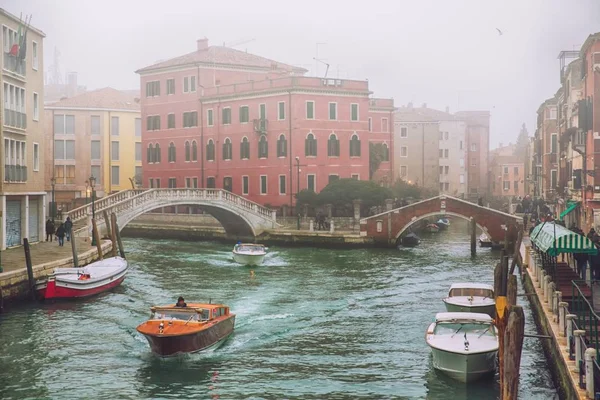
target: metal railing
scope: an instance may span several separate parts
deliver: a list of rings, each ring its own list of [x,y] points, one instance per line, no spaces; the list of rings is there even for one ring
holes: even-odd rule
[[[25,77],[26,75],[26,59],[20,59],[16,56],[14,56],[7,52],[4,52],[3,63],[3,67],[4,69],[22,76]]]
[[[11,165],[5,165],[5,173],[4,182],[27,182],[27,166]]]
[[[580,280],[576,281],[572,281],[572,286],[573,294],[570,308],[571,312],[577,316],[576,321],[578,329],[585,331],[586,345],[596,348],[596,357],[600,356],[600,348],[598,347],[600,334],[599,330],[600,316],[597,315],[593,308],[593,306],[588,299],[583,293],[579,285],[583,283],[584,285],[587,281]],[[593,289],[592,289],[592,303],[593,301]],[[593,288],[593,283],[591,286]]]

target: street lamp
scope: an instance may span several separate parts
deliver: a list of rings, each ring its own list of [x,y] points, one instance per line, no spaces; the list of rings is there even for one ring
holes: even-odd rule
[[[89,181],[89,185],[91,188],[92,209],[92,218],[94,221],[95,217],[95,183],[96,179],[93,175],[87,180]],[[94,246],[96,245],[96,241],[95,236],[93,231],[92,233],[92,240],[91,245]]]
[[[297,166],[297,189],[296,198],[297,218],[297,229],[300,230],[300,210],[298,204],[298,197],[300,190],[300,160],[299,156],[296,156],[295,158]]]
[[[88,195],[89,180],[86,180],[85,183],[86,190],[85,193],[85,203],[87,206],[88,202]]]
[[[55,189],[56,179],[54,176],[49,180],[51,180],[52,194],[52,206],[51,213],[52,221],[54,224],[55,218],[56,205],[55,202]]]

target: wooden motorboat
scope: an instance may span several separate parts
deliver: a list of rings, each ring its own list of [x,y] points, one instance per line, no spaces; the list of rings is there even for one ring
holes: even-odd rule
[[[490,316],[486,314],[461,312],[459,313],[438,313],[434,322],[428,328],[426,334],[426,341],[432,350],[433,364],[434,368],[461,382],[471,382],[494,374],[497,366],[498,340],[496,329]]]
[[[487,284],[469,283],[457,283],[451,285],[448,296],[443,301],[448,312],[468,312],[489,314],[493,318],[495,315],[495,302],[493,286]]]
[[[266,250],[264,246],[260,244],[249,244],[239,243],[234,246],[234,248],[232,252],[234,261],[240,264],[245,265],[261,265],[263,262],[266,255]]]
[[[215,347],[227,339],[234,329],[235,319],[235,314],[231,314],[228,306],[221,304],[214,304],[192,303],[182,307],[174,305],[156,306],[151,308],[151,318],[137,327],[137,331],[144,335],[148,342],[152,352],[162,357],[174,356],[179,354],[192,353]]]
[[[404,236],[401,240],[401,245],[405,247],[414,247],[420,244],[421,239],[414,233],[411,232]]]
[[[492,242],[490,238],[484,233],[482,233],[479,238],[479,242],[481,247],[492,247]]]
[[[431,233],[436,233],[440,231],[439,225],[432,223],[425,226],[425,231]]]
[[[81,268],[57,268],[46,278],[36,283],[36,289],[39,299],[58,299],[81,298],[91,296],[111,289],[119,285],[125,278],[128,268],[128,263],[124,258],[118,257],[112,257],[97,261]]]
[[[441,230],[447,230],[450,225],[450,221],[446,218],[441,218],[435,223],[440,229]]]

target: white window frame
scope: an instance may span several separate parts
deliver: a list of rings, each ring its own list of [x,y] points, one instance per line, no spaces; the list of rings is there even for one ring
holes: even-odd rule
[[[259,104],[258,105],[258,118],[259,120],[262,119],[266,120],[267,118],[267,104],[265,103],[261,103]],[[261,106],[263,106],[263,104],[265,109],[264,116],[261,116]]]
[[[268,176],[266,175],[259,175],[259,191],[261,196],[269,195],[268,194]],[[265,180],[265,191],[263,194],[262,180],[264,176]]]
[[[408,158],[408,146],[400,146],[400,157],[406,158],[407,156]],[[405,149],[406,151],[405,155],[402,155],[402,150]]]
[[[171,78],[167,78],[165,83],[166,83],[166,91],[167,96],[175,95],[175,81],[176,81],[174,77],[169,77]],[[173,93],[168,93],[169,89],[169,87],[168,83],[171,79],[173,82]]]
[[[250,183],[249,176],[247,175],[242,175],[242,195],[249,195],[249,189]],[[247,191],[244,191],[244,180],[245,178],[248,184]]]
[[[306,177],[306,188],[309,189],[309,177],[312,176],[313,178],[314,188],[313,190],[316,194],[317,182],[317,175],[315,174],[307,174]]]
[[[33,92],[33,120],[35,121],[39,121],[39,95],[37,92]]]
[[[240,120],[240,124],[245,124],[249,123],[250,119],[249,109],[249,105],[241,105],[239,106],[239,110],[240,112],[242,107],[246,107],[248,110],[248,121],[244,122],[241,122]],[[240,119],[238,114],[238,120]]]
[[[32,69],[37,71],[39,67],[39,57],[38,53],[39,49],[38,43],[36,41],[32,41]]]
[[[206,113],[207,122],[207,126],[210,127],[214,126],[214,112],[212,108],[208,108],[210,109],[207,109],[207,115]],[[210,121],[209,116],[209,111],[212,115],[212,121]],[[209,121],[213,123],[211,123],[209,125]]]
[[[281,177],[284,177],[285,182],[285,186],[284,190],[287,190],[287,175],[283,174],[279,174],[281,175],[278,175],[278,187],[279,195],[287,195],[287,192],[281,192]]]
[[[360,121],[360,115],[359,110],[360,112],[359,104],[357,103],[351,103],[350,106],[351,110],[350,111],[350,121],[352,122],[356,122]],[[352,119],[352,107],[355,105],[357,109],[357,119],[355,120]]]
[[[407,178],[408,176],[408,166],[406,165],[400,165],[399,172],[400,177],[403,178]],[[405,168],[406,173],[403,176],[402,172],[402,168]]]
[[[35,142],[33,144],[33,170],[35,171],[39,171],[39,170],[40,150],[38,149],[40,148],[39,143]],[[37,148],[37,153],[36,151]]]
[[[556,185],[558,185],[558,170],[556,169],[551,169],[550,172],[550,190],[556,190]],[[553,186],[552,184],[554,180],[556,184]],[[552,177],[554,176],[555,178],[553,179]]]
[[[351,174],[350,176],[351,180],[352,178],[353,180],[355,175],[357,177],[356,180],[360,180],[360,174],[356,173],[355,174]]]
[[[511,186],[511,181],[505,180],[503,180],[503,191],[509,191]],[[506,185],[507,184],[509,185]]]
[[[336,102],[329,102],[328,105],[328,120],[331,121],[338,121],[338,103]],[[331,116],[331,105],[334,104],[335,106],[335,118],[332,119]]]
[[[166,129],[176,129],[176,120],[175,113],[168,113],[167,116],[167,125]],[[172,115],[174,116],[174,122],[175,122],[173,127],[169,127],[169,116]],[[183,127],[183,123],[182,121],[182,125]],[[182,115],[183,116],[183,112]],[[181,118],[183,119],[183,117]]]
[[[316,111],[315,104],[316,104],[314,100],[306,100],[305,103],[305,119],[310,120],[315,120],[316,118]],[[308,116],[308,103],[312,103],[313,116],[310,119]]]
[[[182,93],[189,93],[190,91],[190,81],[189,76],[184,76],[182,80]],[[187,91],[186,88],[186,80],[187,82]]]
[[[408,136],[408,127],[400,127],[400,138],[407,138]]]
[[[232,116],[231,107],[229,106],[222,108],[221,116],[220,116],[223,121],[223,111],[227,109],[231,110],[230,111],[230,120],[227,124],[222,121],[222,123],[224,126],[227,125],[231,125],[233,120]],[[213,119],[214,121],[214,118]]]
[[[382,133],[389,133],[389,120],[387,117],[383,117],[381,120]],[[385,119],[385,123],[384,125],[384,121]],[[385,130],[384,128],[385,126]]]
[[[286,118],[285,101],[279,101],[277,104],[277,120],[280,121],[284,121]],[[282,103],[283,105],[283,118],[281,118],[280,111],[280,107]]]

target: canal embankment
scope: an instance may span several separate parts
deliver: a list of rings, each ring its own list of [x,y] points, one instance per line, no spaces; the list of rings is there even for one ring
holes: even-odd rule
[[[540,334],[549,337],[549,339],[540,339],[546,356],[548,366],[559,391],[561,398],[568,399],[586,399],[595,397],[587,397],[586,392],[579,384],[580,378],[578,360],[571,357],[573,352],[570,348],[568,333],[572,328],[567,322],[569,304],[561,301],[561,296],[543,270],[540,261],[534,254],[528,237],[525,237],[520,249],[523,266],[521,270],[521,282],[529,300],[534,320]]]
[[[30,298],[30,291],[26,266],[25,254],[23,246],[2,250],[0,263],[3,272],[0,273],[0,307],[10,302]],[[49,242],[40,242],[31,244],[30,249],[34,279],[39,280],[49,275],[56,268],[73,267],[73,256],[71,244],[65,240],[64,246],[59,246],[57,241]],[[97,246],[92,246],[89,237],[75,237],[79,266],[84,266],[98,259]],[[105,254],[111,251],[112,247],[111,241],[106,240],[102,242],[102,252]]]

